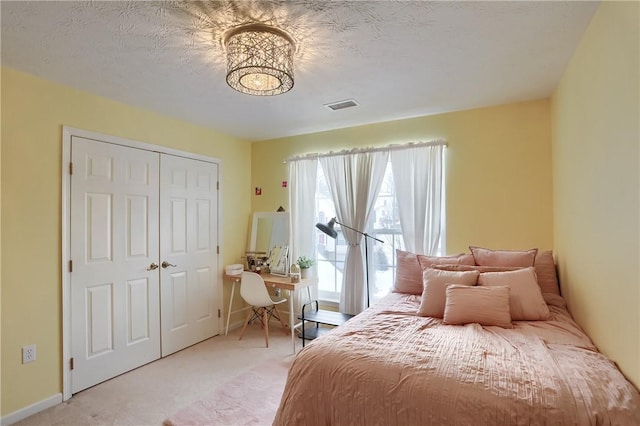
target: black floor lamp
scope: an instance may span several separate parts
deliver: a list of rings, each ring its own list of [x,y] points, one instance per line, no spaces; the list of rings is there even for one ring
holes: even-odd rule
[[[337,224],[360,234],[365,237],[365,264],[366,279],[367,301],[367,307],[371,306],[370,305],[369,286],[369,275],[368,252],[368,246],[366,238],[370,238],[379,242],[383,243],[385,242],[368,234],[339,222],[338,222],[334,216],[327,224],[319,223],[315,224],[317,228],[329,236],[335,239],[337,238],[337,232],[334,228],[336,223]]]

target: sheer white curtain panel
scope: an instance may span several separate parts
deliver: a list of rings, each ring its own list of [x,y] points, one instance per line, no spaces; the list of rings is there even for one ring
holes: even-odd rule
[[[444,145],[427,145],[391,151],[391,161],[402,234],[406,250],[414,253],[430,255],[436,255],[439,247],[442,222],[443,178],[443,159]]]
[[[292,264],[301,256],[313,257],[315,250],[315,229],[314,225],[316,188],[318,164],[317,158],[288,162],[289,172],[289,200],[291,224],[291,241],[290,258]],[[294,301],[296,312],[300,312],[301,306],[306,300],[307,291],[297,292],[298,300]],[[317,284],[311,287],[312,298],[317,298]]]
[[[388,151],[376,151],[324,157],[319,158],[336,210],[337,221],[366,233],[366,227],[382,182],[389,156]],[[342,231],[348,245],[345,261],[339,311],[351,314],[357,314],[366,309],[366,297],[367,293],[365,269],[362,243],[368,243],[361,234],[342,227]]]

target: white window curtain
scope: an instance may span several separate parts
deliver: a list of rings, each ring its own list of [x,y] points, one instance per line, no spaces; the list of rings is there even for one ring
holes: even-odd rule
[[[291,239],[290,258],[292,264],[301,256],[312,257],[315,250],[315,229],[314,225],[317,172],[318,162],[315,158],[289,162],[289,200],[292,237]],[[298,299],[294,301],[296,312],[301,311],[302,300],[306,300],[306,292],[296,292]],[[312,286],[311,291],[312,298],[317,298],[317,286]]]
[[[336,210],[337,221],[366,233],[367,223],[382,182],[389,155],[388,151],[378,151],[376,152],[361,152],[342,155],[320,157],[319,161],[323,169]],[[343,274],[343,278],[340,302],[340,312],[352,314],[357,314],[366,309],[367,288],[362,243],[364,237],[360,234],[343,227],[342,230],[348,245]]]
[[[392,171],[395,184],[401,230],[406,250],[414,253],[430,255],[438,254],[442,224],[443,180],[443,154],[445,145],[426,145],[391,151],[391,159]]]

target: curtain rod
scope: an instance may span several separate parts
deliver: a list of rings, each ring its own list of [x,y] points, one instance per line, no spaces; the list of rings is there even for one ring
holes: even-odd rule
[[[447,141],[443,139],[437,139],[423,142],[413,142],[402,144],[393,144],[381,147],[371,147],[347,149],[339,151],[330,151],[327,153],[312,153],[301,155],[292,156],[287,158],[283,161],[285,163],[303,160],[351,154],[385,151],[392,151],[425,146],[441,146],[448,147]]]

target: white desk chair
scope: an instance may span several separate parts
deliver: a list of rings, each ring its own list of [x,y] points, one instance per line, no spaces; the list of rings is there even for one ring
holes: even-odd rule
[[[246,318],[244,326],[240,334],[239,340],[241,340],[248,324],[257,318],[261,322],[265,335],[266,346],[269,347],[268,334],[268,323],[270,318],[274,317],[278,319],[282,325],[286,335],[288,335],[285,325],[281,318],[276,305],[286,302],[287,299],[274,301],[270,296],[266,287],[263,279],[259,274],[251,272],[242,272],[240,291],[242,297],[251,307]]]

